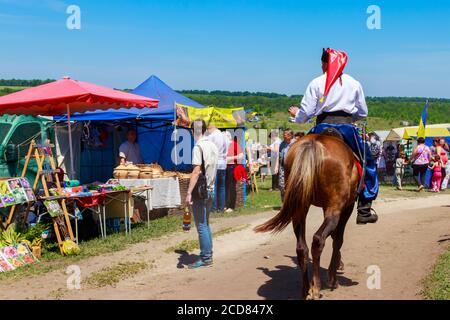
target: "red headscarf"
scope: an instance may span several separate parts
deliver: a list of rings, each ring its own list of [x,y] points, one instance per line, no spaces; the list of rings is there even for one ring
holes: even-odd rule
[[[348,57],[346,53],[342,51],[338,51],[327,47],[326,53],[328,54],[328,62],[326,82],[325,89],[323,96],[320,100],[321,103],[323,103],[325,97],[329,92],[331,88],[337,80],[342,74],[348,60]]]

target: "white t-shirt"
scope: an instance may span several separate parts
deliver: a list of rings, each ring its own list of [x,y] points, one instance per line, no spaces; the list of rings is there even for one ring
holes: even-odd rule
[[[192,165],[197,166],[197,165],[202,166],[202,151],[203,153],[203,158],[204,162],[206,179],[207,179],[208,191],[213,192],[214,188],[217,170],[218,156],[218,150],[216,146],[210,141],[209,141],[207,137],[203,136],[197,142],[193,149]]]
[[[126,158],[124,159],[128,162],[132,162],[134,164],[142,164],[143,160],[141,156],[140,149],[139,145],[136,143],[131,143],[128,141],[126,141],[120,145],[119,150],[119,157],[122,158]]]
[[[217,129],[214,130],[214,131],[207,136],[208,140],[212,142],[217,147],[218,151],[218,162],[217,169],[220,170],[225,170],[227,165],[226,161],[227,153],[227,139],[221,131]]]
[[[331,88],[323,103],[319,103],[325,90],[326,74],[324,74],[311,81],[307,88],[303,98],[301,102],[300,109],[295,117],[295,121],[299,123],[307,122],[305,121],[324,112],[330,112],[343,111],[353,115],[354,121],[368,116],[368,110],[363,90],[361,84],[356,80],[347,74],[341,74],[342,84],[339,79],[338,79]]]

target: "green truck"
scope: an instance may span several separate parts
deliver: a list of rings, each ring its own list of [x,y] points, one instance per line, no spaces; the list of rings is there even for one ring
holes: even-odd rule
[[[33,138],[39,143],[48,139],[54,144],[54,137],[53,122],[45,118],[23,115],[4,115],[0,117],[0,177],[16,177],[21,175],[30,143]],[[36,162],[34,160],[29,163],[26,175],[30,182],[33,183],[37,170]]]

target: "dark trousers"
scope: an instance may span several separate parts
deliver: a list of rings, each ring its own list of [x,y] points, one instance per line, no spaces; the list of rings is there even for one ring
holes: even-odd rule
[[[418,165],[413,164],[413,175],[415,180],[418,187],[423,186],[425,186],[425,181],[426,173],[428,168],[428,164]]]
[[[215,211],[223,211],[225,206],[226,194],[226,169],[222,170],[218,169],[216,177],[214,193],[213,204],[212,210]]]
[[[236,201],[236,182],[234,178],[234,173],[235,165],[228,165],[226,171],[226,207],[228,208],[235,209]]]
[[[279,173],[275,174],[273,174],[272,177],[272,189],[275,190],[279,189]]]
[[[446,172],[446,167],[442,167],[442,171],[441,186],[445,178],[447,173]]]

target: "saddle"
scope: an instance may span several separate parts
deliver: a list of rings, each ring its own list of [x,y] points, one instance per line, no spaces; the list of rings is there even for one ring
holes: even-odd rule
[[[359,186],[361,186],[357,189],[363,189],[365,185],[364,186],[363,167],[363,162],[358,155],[354,152],[353,151],[354,159],[354,163],[358,170],[359,178]],[[322,135],[331,136],[339,139],[343,141],[344,141],[344,139],[342,135],[337,129],[329,127],[329,128],[324,129],[320,134]]]

